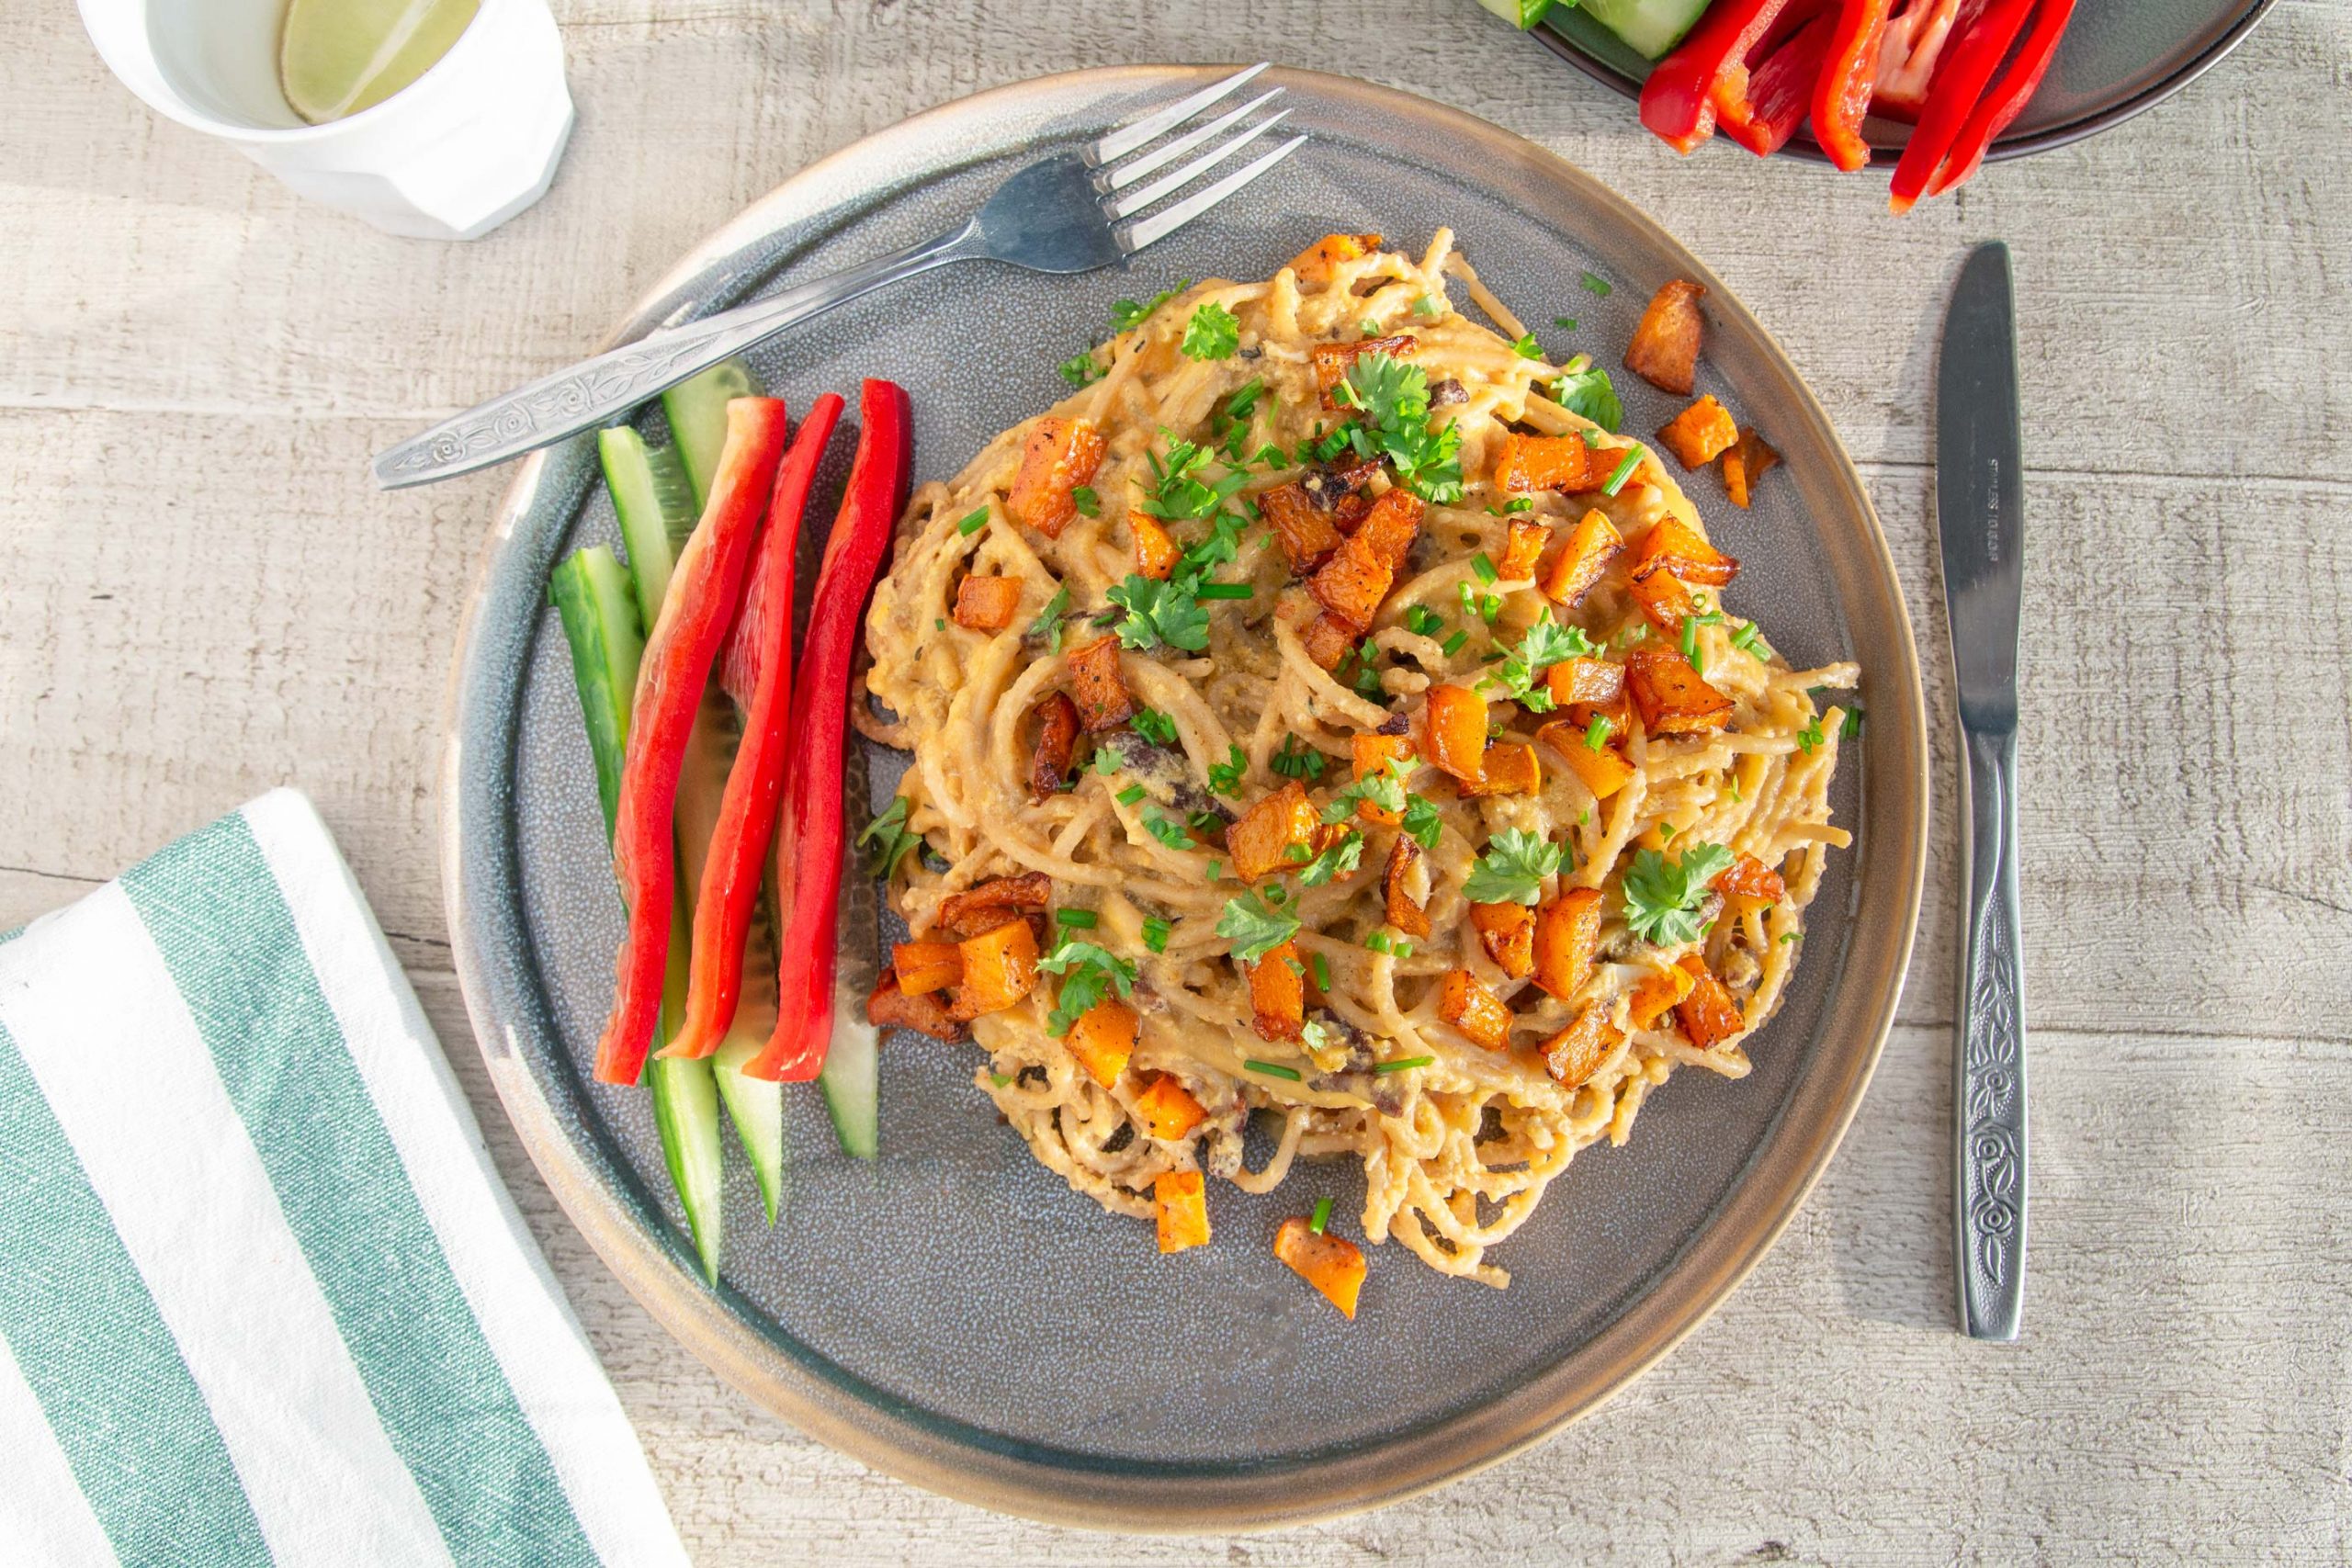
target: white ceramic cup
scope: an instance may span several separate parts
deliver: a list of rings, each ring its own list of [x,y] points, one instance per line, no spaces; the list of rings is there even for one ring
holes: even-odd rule
[[[286,103],[276,66],[285,0],[78,0],[85,25],[109,68],[137,96],[165,117],[233,145],[300,194],[401,236],[476,239],[534,203],[550,184],[573,123],[559,33],[544,0],[486,0],[447,53],[413,84],[369,108],[325,125],[305,125]]]

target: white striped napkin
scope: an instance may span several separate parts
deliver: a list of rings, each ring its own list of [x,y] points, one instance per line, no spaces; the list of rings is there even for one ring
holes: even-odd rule
[[[322,823],[303,795],[281,789],[180,841],[79,902],[0,942],[0,1562],[50,1564],[684,1564],[685,1556],[618,1402],[501,1183],[421,1009]]]

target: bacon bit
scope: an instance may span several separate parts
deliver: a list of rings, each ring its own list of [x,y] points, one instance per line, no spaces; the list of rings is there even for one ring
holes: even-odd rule
[[[1553,530],[1542,523],[1516,518],[1509,522],[1506,546],[1502,556],[1497,564],[1498,579],[1510,581],[1532,579],[1541,557],[1550,541]]]
[[[1647,646],[1632,650],[1627,659],[1627,688],[1646,728],[1654,734],[1673,735],[1702,733],[1724,728],[1734,710],[1732,700],[1714,689],[1677,650]]]
[[[1739,1034],[1746,1027],[1743,1012],[1730,992],[1707,968],[1700,955],[1690,953],[1678,961],[1678,966],[1692,976],[1692,990],[1677,1007],[1677,1018],[1686,1036],[1701,1049],[1710,1049]]]
[[[1582,1086],[1623,1043],[1624,1035],[1609,1022],[1607,1008],[1599,1002],[1583,1008],[1567,1028],[1545,1043],[1542,1049],[1548,1072],[1564,1087],[1572,1089]]]
[[[1442,984],[1439,1006],[1440,1016],[1473,1043],[1492,1051],[1501,1051],[1507,1044],[1513,1014],[1501,999],[1467,970],[1456,969],[1447,972]]]
[[[1093,425],[1086,420],[1047,416],[1040,419],[1024,444],[1022,459],[1005,504],[1012,520],[1057,538],[1078,512],[1072,491],[1091,481],[1105,451],[1105,441]]]
[[[1464,781],[1460,792],[1465,798],[1539,794],[1541,787],[1541,769],[1533,746],[1522,743],[1503,743],[1488,747],[1483,754],[1481,776],[1475,782]]]
[[[1536,914],[1533,935],[1534,973],[1537,986],[1558,999],[1566,1000],[1584,986],[1600,942],[1604,897],[1598,888],[1569,889]]]
[[[1137,574],[1153,581],[1166,581],[1171,574],[1180,558],[1179,548],[1165,528],[1155,519],[1138,511],[1130,511],[1129,522]]]
[[[1697,470],[1734,446],[1737,439],[1737,427],[1729,413],[1712,394],[1703,395],[1658,431],[1658,439],[1673,452],[1687,470]]]
[[[1287,941],[1268,952],[1259,962],[1245,965],[1253,1011],[1255,1031],[1261,1038],[1272,1042],[1296,1040],[1302,1035],[1305,1015],[1304,965],[1295,942]]]
[[[1288,264],[1302,285],[1328,283],[1338,265],[1364,257],[1376,252],[1382,243],[1382,235],[1375,233],[1333,233],[1326,236],[1301,253]]]
[[[1607,516],[1598,509],[1590,509],[1581,518],[1539,585],[1545,596],[1565,606],[1573,607],[1600,578],[1610,562],[1623,547],[1623,538]]]
[[[879,1028],[907,1028],[943,1041],[956,1042],[964,1039],[967,1032],[934,993],[910,995],[902,991],[895,973],[885,971],[867,1000],[867,1020]]]
[[[1295,863],[1289,856],[1293,847],[1311,851],[1320,818],[1300,782],[1295,779],[1258,801],[1227,829],[1227,846],[1235,874],[1252,882]]]
[[[1426,874],[1420,875],[1425,857],[1417,840],[1401,833],[1394,840],[1383,874],[1385,913],[1387,923],[1408,936],[1418,939],[1430,937],[1432,927],[1421,898],[1415,896],[1411,889],[1416,879],[1427,885]]]
[[[920,941],[893,945],[892,964],[900,991],[912,996],[961,984],[964,971],[961,950],[956,942]]]
[[[1576,493],[1600,490],[1608,480],[1621,458],[1617,449],[1590,446],[1580,433],[1563,436],[1540,436],[1513,432],[1506,434],[1498,448],[1491,480],[1494,490],[1510,495],[1551,491]]]
[[[1683,397],[1691,394],[1703,327],[1697,301],[1706,293],[1704,288],[1686,279],[1674,279],[1662,286],[1649,301],[1623,356],[1625,366],[1659,389]]]
[[[1155,1179],[1154,1190],[1159,1247],[1165,1255],[1208,1243],[1212,1234],[1205,1210],[1204,1177],[1198,1169],[1166,1171]]]
[[[1677,519],[1668,516],[1658,521],[1644,537],[1629,568],[1629,577],[1638,582],[1662,570],[1671,572],[1685,582],[1720,588],[1733,581],[1740,567],[1736,559],[1723,554],[1693,528]]]
[[[1322,407],[1333,411],[1342,406],[1334,396],[1335,389],[1345,380],[1355,360],[1363,355],[1378,353],[1396,359],[1412,355],[1418,346],[1416,338],[1401,334],[1349,344],[1317,344],[1309,352]]]
[[[1368,1266],[1360,1249],[1345,1238],[1314,1231],[1308,1219],[1293,1215],[1281,1223],[1273,1245],[1274,1256],[1310,1284],[1352,1321]]]
[[[952,616],[956,624],[968,629],[991,632],[1001,631],[1012,623],[1017,610],[1023,588],[1019,579],[998,575],[969,575],[959,583]]]
[[[1050,877],[1041,872],[991,879],[966,891],[949,895],[940,904],[933,928],[958,941],[990,931],[1028,912],[1042,912],[1049,907],[1052,889]]]
[[[1293,574],[1304,577],[1329,558],[1340,543],[1341,536],[1330,518],[1316,508],[1305,487],[1295,481],[1267,491],[1257,497],[1261,513],[1272,528]]]
[[[1471,920],[1489,958],[1513,979],[1526,977],[1534,968],[1535,910],[1515,903],[1473,903],[1469,905]]]
[[[1170,1142],[1182,1139],[1206,1117],[1206,1111],[1175,1077],[1165,1072],[1155,1073],[1147,1086],[1136,1097],[1134,1111],[1151,1137]]]
[[[1054,692],[1038,704],[1038,728],[1032,753],[1028,787],[1034,797],[1042,799],[1060,792],[1067,784],[1081,725],[1076,706],[1066,694]]]
[[[1127,722],[1138,710],[1121,676],[1118,638],[1107,636],[1069,653],[1067,660],[1071,690],[1086,730],[1098,734]]]

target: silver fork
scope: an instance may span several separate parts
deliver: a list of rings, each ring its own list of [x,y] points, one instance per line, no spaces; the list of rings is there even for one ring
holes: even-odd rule
[[[1277,86],[1195,127],[1190,124],[1267,69],[1263,62],[1108,132],[1078,152],[1044,159],[1009,176],[967,223],[933,240],[695,321],[659,331],[467,411],[384,452],[372,464],[380,488],[401,488],[471,472],[610,422],[669,388],[801,321],[888,284],[949,263],[989,259],[1042,273],[1067,274],[1097,269],[1164,238],[1260,177],[1308,140],[1295,134],[1190,194],[1179,194],[1248,148],[1285,118],[1287,108],[1244,124],[1283,91]]]

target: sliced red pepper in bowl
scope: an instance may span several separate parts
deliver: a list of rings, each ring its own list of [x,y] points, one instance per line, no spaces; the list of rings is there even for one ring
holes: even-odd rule
[[[1821,69],[1814,86],[1811,118],[1814,138],[1837,168],[1850,172],[1865,167],[1871,152],[1862,136],[1862,122],[1867,114],[1875,80],[1880,45],[1891,0],[1841,0]]]
[[[748,1075],[771,1080],[807,1081],[821,1070],[831,1038],[840,867],[844,845],[842,776],[849,683],[865,600],[888,547],[905,498],[911,455],[910,411],[905,391],[890,382],[869,378],[862,385],[860,443],[820,571],[791,706],[790,766],[772,857],[784,914],[779,936],[778,1021],[767,1046],[743,1067]]]
[[[2004,56],[2026,23],[2034,0],[1994,0],[1951,47],[1930,85],[1928,102],[1894,170],[1890,187],[1889,209],[1898,215],[1908,210],[1923,194],[1943,163]]]
[[[616,875],[628,908],[628,926],[616,960],[616,999],[597,1047],[595,1077],[607,1084],[634,1084],[640,1076],[662,999],[673,903],[673,812],[684,754],[714,659],[735,616],[748,559],[785,446],[786,417],[784,403],[770,398],[741,398],[728,403],[726,439],[701,517],[681,554],[643,655],[624,759],[613,836]]]
[[[1713,133],[1716,119],[1713,90],[1727,74],[1743,64],[1771,28],[1790,0],[1715,0],[1689,35],[1650,71],[1639,101],[1641,122],[1680,153],[1688,154]]]
[[[1983,8],[1983,0],[1898,0],[1897,8],[1891,11],[1882,35],[1870,113],[1915,124],[1926,104],[1935,73],[1947,44],[1957,39]]]
[[[794,562],[802,518],[817,469],[844,403],[831,392],[819,398],[799,427],[780,466],[737,624],[722,660],[722,682],[745,709],[744,733],[729,773],[702,874],[694,917],[684,1021],[662,1055],[696,1058],[716,1053],[733,1020],[740,997],[746,941],[773,838],[786,761],[792,680],[791,635]]]
[[[1927,195],[1940,195],[1970,178],[1980,166],[1992,142],[2017,118],[2038,88],[2050,65],[2061,38],[2073,15],[2076,0],[2042,0],[2034,26],[1999,83],[1980,98],[1957,134],[1943,166],[1928,184]]]
[[[1725,75],[1713,93],[1720,128],[1729,138],[1758,155],[1769,155],[1785,146],[1805,118],[1836,20],[1831,0],[1800,0],[1784,13],[1781,25],[1747,65]]]

